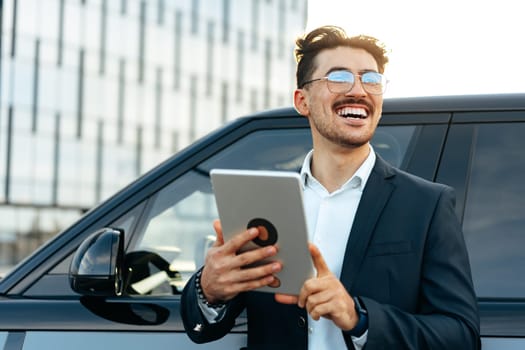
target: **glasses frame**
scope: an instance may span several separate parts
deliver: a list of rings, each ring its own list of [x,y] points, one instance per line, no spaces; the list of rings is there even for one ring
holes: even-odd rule
[[[374,71],[370,71],[364,72],[360,74],[356,74],[350,71],[346,70],[335,70],[328,73],[325,77],[313,79],[305,82],[302,84],[301,88],[304,88],[304,86],[317,81],[323,81],[323,80],[327,82],[327,86],[330,92],[338,94],[345,94],[352,90],[355,85],[356,81],[358,80],[365,91],[370,94],[375,95],[383,95],[385,92],[389,81],[384,75],[378,72]],[[367,84],[363,83],[363,76],[370,73],[374,73],[372,74],[378,75],[384,80],[384,84],[382,84],[382,88],[380,93],[368,90]],[[330,80],[330,75],[333,75],[335,73],[339,73],[344,72],[349,74],[354,77],[353,83],[341,81]],[[348,89],[344,91],[332,91],[330,83],[334,83],[338,84],[343,83],[350,85]]]

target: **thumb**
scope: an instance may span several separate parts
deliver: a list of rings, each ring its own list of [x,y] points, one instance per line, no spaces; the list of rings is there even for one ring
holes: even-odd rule
[[[222,227],[219,219],[215,219],[213,222],[213,226],[216,233],[216,240],[213,246],[215,247],[220,246],[224,244],[224,239],[222,229]]]
[[[328,274],[332,274],[326,263],[318,247],[311,243],[309,243],[309,250],[312,257],[313,262],[314,266],[317,271],[317,277],[320,277]]]

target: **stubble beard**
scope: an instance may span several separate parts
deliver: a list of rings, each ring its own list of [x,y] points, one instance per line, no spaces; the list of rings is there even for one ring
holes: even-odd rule
[[[355,149],[360,147],[368,143],[371,139],[373,135],[373,132],[362,134],[357,135],[349,133],[345,133],[343,130],[339,129],[329,121],[324,120],[320,120],[317,118],[312,118],[311,121],[312,122],[311,127],[315,128],[315,129],[320,136],[334,144],[344,148],[351,149]]]
[[[334,144],[347,149],[353,149],[358,148],[368,143],[372,138],[376,129],[370,125],[363,131],[348,132],[344,129],[338,127],[328,116],[332,112],[324,110],[321,106],[317,106],[310,117],[310,126],[315,129],[320,136],[325,139]],[[370,113],[368,117],[370,119],[374,119],[375,113],[375,109],[372,104],[363,99],[345,98],[334,104],[333,109],[335,109],[338,105],[349,104],[359,104],[366,105]],[[336,116],[336,118],[341,118],[343,117]]]

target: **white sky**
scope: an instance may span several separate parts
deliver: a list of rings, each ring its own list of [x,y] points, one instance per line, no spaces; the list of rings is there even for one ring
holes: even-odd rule
[[[370,0],[357,1],[347,0],[309,0],[309,14],[307,30],[326,24],[340,25],[350,34],[368,34],[376,37],[385,43],[390,52],[390,62],[386,69],[386,74],[390,81],[385,97],[433,95],[450,95],[484,93],[525,92],[525,11],[521,0]]]

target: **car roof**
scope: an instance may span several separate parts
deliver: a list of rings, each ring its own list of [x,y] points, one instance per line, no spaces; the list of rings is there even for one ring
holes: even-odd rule
[[[503,94],[454,95],[412,97],[385,98],[383,105],[383,114],[433,112],[457,112],[466,111],[470,112],[483,111],[520,110],[525,110],[525,93],[506,93]],[[294,107],[287,107],[258,112],[247,117],[253,118],[268,117],[288,117],[299,116]]]

